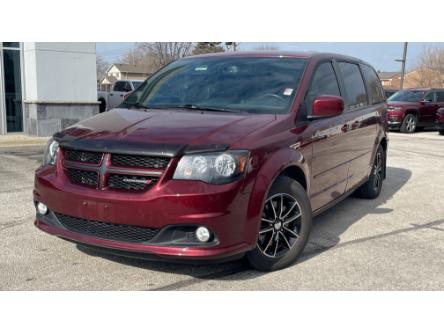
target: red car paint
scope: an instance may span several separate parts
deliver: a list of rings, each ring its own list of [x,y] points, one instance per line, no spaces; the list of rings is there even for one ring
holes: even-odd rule
[[[92,189],[70,183],[64,169],[66,163],[63,149],[59,150],[57,164],[40,167],[36,172],[34,195],[34,201],[46,204],[51,211],[84,219],[115,224],[157,228],[180,225],[207,226],[218,238],[209,246],[197,246],[153,245],[109,240],[67,230],[50,224],[38,215],[34,225],[45,232],[81,243],[107,248],[152,254],[171,259],[212,259],[225,258],[244,253],[254,248],[256,244],[264,200],[274,180],[283,173],[297,177],[309,194],[312,210],[317,214],[349,194],[369,176],[376,149],[381,143],[386,148],[386,125],[385,103],[370,105],[352,112],[345,112],[332,117],[315,120],[300,120],[301,107],[314,72],[319,64],[326,61],[343,61],[355,63],[363,63],[356,59],[344,56],[327,54],[298,54],[238,53],[233,55],[217,54],[212,57],[294,57],[307,59],[308,63],[288,114],[235,114],[181,110],[156,110],[145,112],[123,109],[117,109],[86,120],[64,131],[63,136],[82,140],[93,146],[102,142],[118,142],[130,147],[148,143],[153,146],[172,145],[185,145],[189,147],[204,147],[210,145],[221,145],[233,150],[250,150],[250,158],[248,170],[244,177],[226,185],[213,185],[198,181],[176,180],[171,179],[181,156],[171,158],[157,183],[148,191],[140,193]],[[109,154],[105,152],[105,162],[110,169]],[[337,98],[332,102],[339,104]]]
[[[436,127],[441,135],[444,135],[444,108],[441,108],[437,110],[436,117]]]
[[[440,108],[444,107],[444,99],[440,96],[444,93],[444,89],[436,89],[421,88],[417,89],[407,89],[404,91],[415,91],[422,92],[423,98],[419,100],[410,102],[405,102],[390,100],[387,103],[388,124],[391,129],[399,129],[406,115],[410,113],[415,115],[418,121],[417,127],[433,127],[435,122],[436,111]],[[424,101],[425,96],[433,96],[430,100]],[[389,97],[393,99],[393,96]]]

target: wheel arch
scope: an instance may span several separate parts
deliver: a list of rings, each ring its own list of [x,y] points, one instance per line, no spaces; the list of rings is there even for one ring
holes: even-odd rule
[[[296,180],[303,186],[308,195],[310,187],[309,168],[308,162],[301,151],[288,148],[284,148],[268,156],[263,164],[260,168],[255,176],[255,182],[251,193],[247,211],[247,219],[252,223],[247,223],[245,232],[250,243],[255,245],[257,235],[260,225],[260,218],[265,200],[272,186],[278,177],[284,175]]]
[[[418,115],[419,111],[416,109],[407,109],[404,114],[406,115],[408,114],[412,114],[416,116]]]

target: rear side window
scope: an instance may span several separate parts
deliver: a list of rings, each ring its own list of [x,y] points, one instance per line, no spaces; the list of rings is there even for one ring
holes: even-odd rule
[[[365,80],[369,89],[371,103],[373,104],[377,104],[382,102],[385,100],[384,95],[380,81],[374,69],[369,66],[365,65],[361,65],[362,72]]]
[[[321,64],[316,70],[308,92],[306,98],[306,106],[309,113],[311,113],[313,101],[319,96],[324,95],[328,95],[341,96],[336,76],[332,65],[329,61]]]
[[[428,102],[434,102],[435,100],[435,95],[434,91],[432,91],[428,93],[424,96],[424,100]]]
[[[444,102],[444,91],[437,91],[436,94],[437,98],[437,102]]]
[[[113,90],[116,91],[124,91],[125,86],[126,82],[124,81],[119,81],[115,83],[114,88]]]
[[[347,106],[349,111],[355,110],[368,105],[367,95],[363,79],[358,65],[350,63],[342,62],[337,63],[344,83]]]

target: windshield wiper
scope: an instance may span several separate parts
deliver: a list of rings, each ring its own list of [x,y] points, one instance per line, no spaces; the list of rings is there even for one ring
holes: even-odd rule
[[[157,105],[147,106],[147,108],[158,109],[184,109],[202,111],[226,112],[241,113],[242,111],[240,110],[230,109],[219,107],[204,106],[193,104],[184,104],[182,105]]]

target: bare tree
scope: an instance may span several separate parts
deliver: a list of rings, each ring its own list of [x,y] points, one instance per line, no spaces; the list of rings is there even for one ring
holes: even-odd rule
[[[173,61],[183,57],[189,55],[192,47],[192,42],[156,42],[152,43],[144,42],[136,44],[132,49],[128,50],[120,60],[123,63],[145,66],[149,68],[153,72],[163,66]]]
[[[96,56],[96,66],[97,80],[103,79],[102,78],[105,76],[106,72],[107,68],[108,70],[109,64],[100,56]]]
[[[160,66],[166,65],[173,61],[189,55],[192,47],[193,43],[189,42],[157,42],[149,44],[156,63]]]
[[[416,67],[414,71],[410,73],[411,79],[417,87],[443,87],[444,83],[444,48],[432,47],[426,47],[422,52],[418,58]]]

